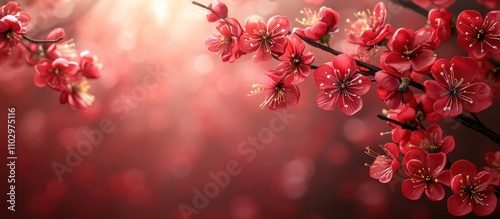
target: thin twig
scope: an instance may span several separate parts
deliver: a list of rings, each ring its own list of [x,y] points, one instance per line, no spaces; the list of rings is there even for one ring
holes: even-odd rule
[[[234,27],[233,25],[226,20],[226,18],[220,15],[212,9],[211,8],[200,3],[195,1],[190,2],[195,5],[205,9],[211,12],[212,13],[214,13],[218,18],[223,20],[232,27]]]
[[[475,113],[471,113],[472,116],[479,124],[484,125],[480,119],[479,119]]]
[[[38,44],[49,43],[56,43],[64,39],[62,38],[64,37],[59,37],[58,39],[54,40],[43,40],[33,39],[25,35],[23,35],[23,39],[24,39],[32,43]]]
[[[409,130],[414,131],[418,130],[418,128],[405,124],[402,123],[396,120],[392,119],[389,118],[383,115],[377,115],[377,119],[378,118],[382,120],[387,121],[391,123],[395,124],[401,127],[401,128]]]

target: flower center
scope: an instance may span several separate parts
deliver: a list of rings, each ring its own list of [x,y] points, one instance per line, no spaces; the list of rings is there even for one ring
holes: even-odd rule
[[[476,39],[479,41],[484,39],[484,32],[481,28],[481,30],[479,30],[476,36]]]
[[[298,65],[302,62],[301,61],[296,55],[297,54],[292,54],[291,57],[292,63],[296,65]]]
[[[9,29],[9,30],[6,31],[5,36],[7,39],[11,39],[14,38],[14,32],[13,31]]]
[[[405,51],[402,53],[408,58],[406,59],[410,59],[412,55],[413,51],[409,50]]]
[[[427,185],[428,184],[433,183],[432,177],[430,175],[426,175],[424,179]]]
[[[343,90],[346,89],[347,86],[343,83],[340,83],[339,87]]]
[[[58,67],[57,66],[54,70],[54,74],[57,75],[61,74],[60,73],[60,68]]]
[[[431,144],[428,146],[429,152],[430,153],[435,153],[439,151],[439,149],[438,151],[439,147],[433,144]]]

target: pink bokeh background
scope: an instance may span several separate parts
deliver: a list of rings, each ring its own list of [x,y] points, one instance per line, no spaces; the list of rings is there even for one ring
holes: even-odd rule
[[[446,209],[446,201],[432,203],[425,196],[414,202],[404,198],[400,190],[400,182],[384,184],[370,178],[365,164],[374,160],[362,152],[367,145],[373,148],[390,140],[390,136],[379,136],[380,132],[390,131],[390,127],[375,117],[384,106],[375,95],[375,85],[363,99],[365,107],[353,117],[347,117],[338,111],[322,111],[316,105],[315,98],[318,92],[311,77],[300,85],[301,97],[298,105],[286,111],[292,119],[282,121],[274,112],[258,108],[264,96],[247,96],[250,90],[248,85],[264,80],[263,73],[277,65],[276,61],[253,66],[249,54],[232,64],[221,63],[217,54],[207,51],[204,41],[205,37],[214,33],[213,24],[206,22],[203,10],[186,1],[154,0],[135,1],[129,0],[53,0],[49,1],[18,1],[33,17],[30,36],[42,39],[54,27],[63,27],[81,51],[85,49],[98,56],[104,66],[101,78],[90,82],[96,101],[86,112],[72,111],[68,105],[59,105],[59,94],[47,88],[36,88],[32,81],[34,68],[0,65],[0,97],[1,123],[6,124],[7,107],[16,107],[17,160],[16,171],[16,213],[7,212],[7,203],[2,200],[1,218],[183,218],[179,209],[180,204],[192,206],[197,190],[202,191],[215,180],[209,174],[225,170],[228,163],[237,163],[239,173],[230,176],[227,186],[220,188],[206,206],[190,218],[272,219],[289,218],[321,219],[334,218],[451,218]],[[243,22],[250,14],[259,14],[266,19],[276,14],[287,15],[293,27],[301,27],[294,19],[303,17],[299,12],[304,6],[317,10],[320,6],[301,0],[227,0],[229,15]],[[482,136],[450,120],[441,121],[446,133],[455,135],[457,149],[450,156],[451,161],[466,158],[482,166],[484,152],[498,150],[498,146]],[[427,20],[413,12],[388,3],[388,22],[397,27],[420,28]],[[377,0],[326,1],[322,3],[340,12],[342,21],[347,18],[354,19],[353,12],[373,8]],[[73,153],[83,141],[90,142],[82,130],[99,130],[103,122],[110,130],[99,137],[89,153],[70,166],[66,160],[69,153]],[[332,37],[331,46],[347,53],[354,53],[357,49],[346,42],[346,22],[341,22],[340,31]],[[497,100],[493,106],[479,115],[489,127],[500,132]],[[5,145],[1,151],[0,190],[3,195],[8,192]],[[251,160],[248,139],[259,135],[267,141]],[[463,53],[451,43],[437,52],[441,58]],[[67,165],[72,170],[63,174],[60,182],[53,168],[55,162]],[[306,47],[317,55],[315,64],[331,61],[332,57],[315,49]],[[284,129],[266,138],[271,123],[283,125]],[[471,3],[452,7],[456,11],[466,8],[486,9]],[[499,218],[500,211],[498,206],[490,218]],[[0,133],[6,133],[6,126],[1,124]],[[6,143],[6,134],[0,134],[2,141]],[[199,0],[207,5],[209,0]]]

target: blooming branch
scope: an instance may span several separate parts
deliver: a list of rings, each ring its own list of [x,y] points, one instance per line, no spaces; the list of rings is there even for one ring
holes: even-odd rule
[[[436,122],[445,118],[451,118],[463,125],[486,136],[496,144],[500,144],[500,135],[484,125],[476,114],[490,107],[492,103],[494,85],[488,80],[500,80],[495,66],[498,62],[490,58],[495,55],[500,55],[500,29],[496,28],[500,20],[500,11],[489,12],[484,18],[477,11],[466,10],[459,14],[456,27],[452,24],[453,16],[446,8],[428,10],[409,0],[391,0],[429,18],[428,25],[416,30],[403,27],[394,30],[391,25],[385,23],[387,12],[384,4],[380,1],[372,10],[355,13],[357,20],[351,23],[348,33],[348,42],[358,46],[358,54],[349,55],[330,47],[330,36],[336,32],[340,15],[336,10],[322,6],[318,12],[306,8],[300,12],[307,18],[296,20],[306,28],[291,28],[287,16],[274,15],[266,22],[258,15],[248,16],[243,29],[237,19],[220,16],[215,26],[218,36],[209,36],[206,41],[209,51],[219,52],[222,61],[233,62],[246,54],[253,54],[254,64],[275,60],[280,62],[276,67],[264,74],[271,82],[265,85],[253,84],[251,94],[267,93],[266,98],[260,106],[279,111],[298,104],[300,93],[298,85],[308,78],[312,69],[315,83],[320,91],[316,98],[317,106],[324,110],[338,110],[350,117],[363,108],[362,96],[368,92],[374,82],[377,86],[377,95],[388,107],[377,118],[385,121],[393,129],[385,134],[390,134],[392,142],[384,144],[383,149],[387,155],[381,155],[367,147],[366,153],[375,158],[370,167],[370,177],[388,184],[401,165],[408,176],[403,182],[402,191],[404,196],[412,200],[418,200],[424,192],[430,201],[439,201],[445,197],[445,187],[450,187],[455,195],[448,198],[448,211],[453,215],[464,215],[473,212],[478,215],[491,215],[497,202],[490,194],[496,194],[500,182],[490,180],[482,181],[480,188],[473,186],[480,182],[468,178],[476,176],[476,171],[462,171],[473,168],[462,161],[450,162],[446,156],[456,148],[454,137],[444,135],[442,128],[437,124],[431,124],[426,130],[424,122]],[[443,43],[450,40],[454,31],[458,34],[457,45],[468,53],[468,57],[457,56],[438,59],[434,51]],[[305,51],[304,43],[334,56],[332,61],[317,65],[313,64],[315,55]],[[500,178],[500,165],[496,165],[495,161],[490,164],[495,168],[477,173],[478,178]],[[385,48],[380,55],[380,62],[373,64],[363,61],[366,56],[372,56],[379,52],[379,48]],[[456,0],[427,0],[440,8],[450,6]],[[464,206],[457,200],[466,195],[469,206]],[[214,0],[212,4],[224,8],[219,0]],[[468,174],[467,182],[463,182],[463,173]],[[403,161],[399,160],[399,154],[403,154]],[[477,70],[485,68],[484,73]],[[206,17],[210,22],[212,17]]]

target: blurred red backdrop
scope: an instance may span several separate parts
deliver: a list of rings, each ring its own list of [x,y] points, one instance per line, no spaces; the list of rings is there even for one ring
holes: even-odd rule
[[[0,66],[0,110],[5,112],[0,121],[5,124],[7,107],[15,107],[17,124],[16,213],[7,212],[5,200],[2,209],[2,218],[183,218],[179,206],[189,206],[197,210],[190,218],[276,219],[283,218],[325,219],[331,218],[449,218],[445,201],[433,203],[424,197],[417,201],[410,201],[401,195],[400,182],[384,184],[370,178],[364,163],[371,163],[373,159],[362,152],[367,145],[374,147],[390,140],[389,136],[380,136],[379,132],[390,131],[389,126],[376,118],[383,106],[376,96],[374,86],[364,98],[365,107],[353,117],[347,117],[337,111],[327,112],[317,108],[315,98],[318,91],[311,77],[301,85],[301,98],[297,106],[287,110],[288,118],[258,107],[264,96],[247,97],[250,84],[261,81],[266,70],[272,68],[277,62],[253,65],[249,55],[232,64],[221,63],[217,54],[207,51],[204,38],[215,33],[212,25],[205,21],[204,11],[187,1],[149,0],[140,1],[124,0],[83,1],[54,0],[49,1],[18,1],[33,17],[30,36],[42,38],[54,27],[63,27],[81,50],[88,49],[104,65],[101,78],[90,82],[96,99],[94,105],[85,112],[73,111],[66,105],[60,105],[58,94],[47,88],[41,89],[33,86],[33,68]],[[300,25],[293,19],[301,18],[300,9],[307,7],[317,10],[320,6],[300,0],[227,0],[229,15],[243,22],[248,15],[257,14],[267,18],[275,14],[288,15],[294,28]],[[498,146],[480,135],[450,120],[441,122],[447,134],[455,135],[457,146],[450,159],[466,158],[482,165],[484,152],[498,150]],[[426,18],[388,2],[388,22],[397,27],[418,28],[425,24]],[[373,8],[377,1],[371,0],[325,1],[322,3],[340,12],[342,20],[353,17],[353,12]],[[353,53],[357,49],[346,42],[346,23],[342,21],[339,33],[335,33],[330,44],[340,50]],[[499,132],[497,100],[493,107],[479,114],[486,124]],[[9,189],[6,184],[7,168],[2,164],[0,179],[3,198]],[[331,61],[332,57],[307,46],[316,56],[316,64]],[[437,52],[440,57],[462,53],[458,48],[446,47]],[[53,166],[57,163],[68,167],[59,180]],[[464,8],[486,9],[474,4],[461,4],[452,8],[455,12]],[[84,154],[76,155],[82,142],[94,143]],[[209,173],[216,173],[224,181],[222,186],[213,187],[217,182]],[[226,178],[219,172],[226,170],[228,163],[234,174]],[[252,149],[251,138],[258,138],[260,150]],[[200,198],[198,192],[207,188],[209,198]],[[274,127],[283,125],[284,130],[270,131]],[[498,209],[489,217],[498,218],[500,213]],[[7,157],[5,148],[1,150],[2,157]],[[1,125],[0,132],[6,133],[6,127]],[[200,0],[205,5],[212,1]],[[106,123],[102,130],[100,123]]]

